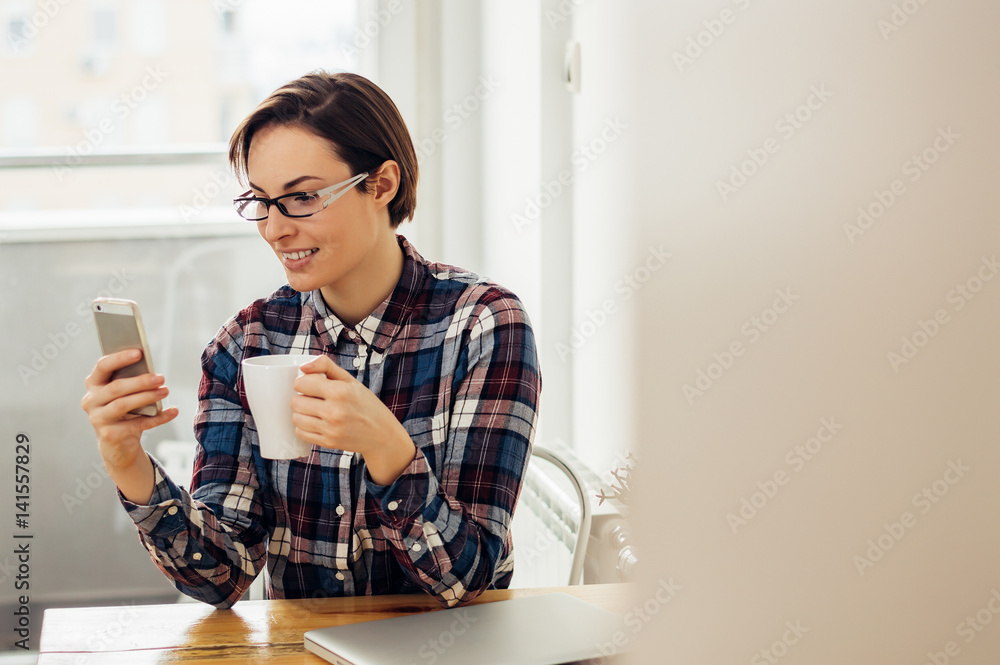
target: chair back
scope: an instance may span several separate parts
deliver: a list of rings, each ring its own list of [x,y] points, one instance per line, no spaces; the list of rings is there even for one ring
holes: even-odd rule
[[[566,457],[550,449],[534,446],[512,523],[514,543],[515,562],[513,586],[530,586],[575,585],[583,583],[584,564],[591,530],[592,511],[585,484]],[[551,572],[554,567],[562,569],[556,573]],[[568,574],[560,571],[568,567]]]

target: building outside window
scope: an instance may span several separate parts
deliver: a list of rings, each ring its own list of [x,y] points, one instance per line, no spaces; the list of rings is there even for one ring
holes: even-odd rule
[[[167,1],[163,0],[76,0],[70,3],[7,3],[5,8],[6,42],[0,50],[0,89],[5,93],[0,108],[0,163],[5,195],[0,201],[0,227],[50,223],[56,219],[60,225],[126,210],[138,213],[155,206],[158,218],[192,223],[229,214],[229,200],[240,193],[225,160],[225,144],[236,125],[263,98],[282,83],[314,69],[358,71],[357,52],[345,48],[358,25],[359,3],[309,0],[278,4],[261,0]],[[135,223],[144,223],[143,215],[135,214]]]

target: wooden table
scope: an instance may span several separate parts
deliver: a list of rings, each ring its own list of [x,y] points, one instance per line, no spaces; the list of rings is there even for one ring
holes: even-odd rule
[[[39,665],[133,665],[192,662],[204,665],[240,663],[275,663],[281,665],[323,665],[327,662],[304,650],[302,633],[314,629],[440,609],[435,600],[423,595],[394,595],[308,600],[239,601],[231,610],[218,610],[200,603],[57,609],[45,610],[41,634]],[[473,603],[488,602],[556,591],[566,592],[606,609],[623,614],[634,606],[633,587],[624,583],[536,589],[493,590],[484,593]]]

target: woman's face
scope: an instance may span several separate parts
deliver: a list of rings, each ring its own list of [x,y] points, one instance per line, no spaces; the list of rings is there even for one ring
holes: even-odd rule
[[[338,284],[346,288],[351,274],[359,275],[374,267],[365,262],[375,256],[374,250],[384,234],[393,233],[383,209],[374,205],[373,198],[353,188],[321,211],[307,218],[288,218],[274,205],[270,206],[268,218],[257,222],[260,235],[266,240],[282,263],[290,286],[301,292],[328,287],[338,291]],[[272,198],[295,192],[319,190],[344,181],[356,175],[333,152],[328,142],[303,128],[273,125],[259,130],[252,139],[247,160],[250,187],[256,195]]]

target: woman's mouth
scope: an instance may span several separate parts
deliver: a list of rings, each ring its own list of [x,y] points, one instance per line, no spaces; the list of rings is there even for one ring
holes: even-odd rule
[[[318,248],[289,253],[281,252],[283,259],[288,260],[294,260],[303,258],[314,253],[318,251]]]
[[[298,269],[306,265],[309,261],[312,255],[319,251],[317,247],[312,249],[292,252],[280,252],[280,255],[286,268],[293,269]]]

